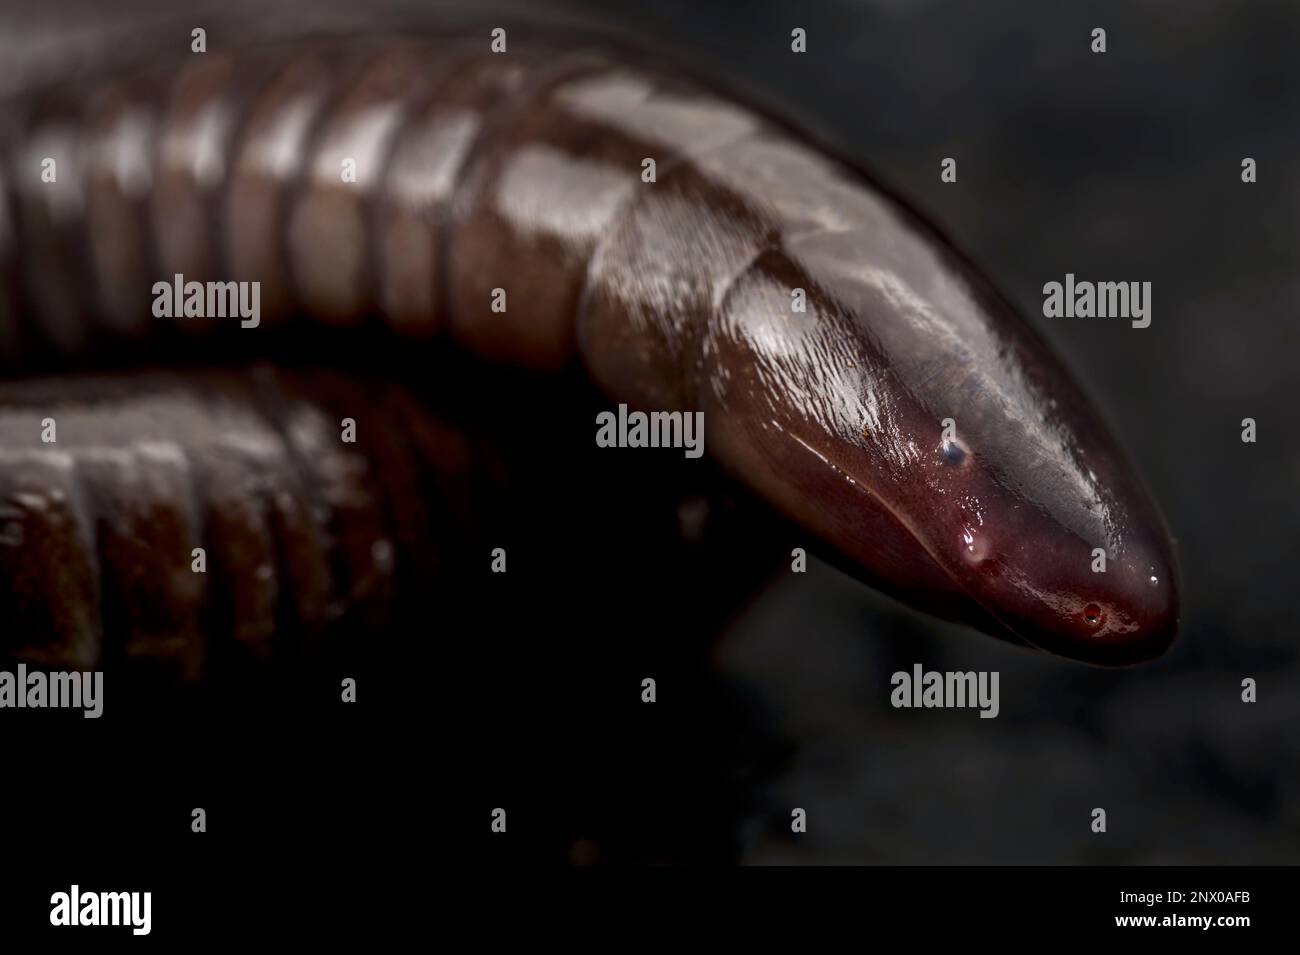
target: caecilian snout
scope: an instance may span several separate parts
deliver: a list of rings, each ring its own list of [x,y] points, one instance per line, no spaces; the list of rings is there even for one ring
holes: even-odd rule
[[[951,539],[949,565],[962,588],[978,603],[1024,641],[1055,654],[1099,665],[1127,665],[1155,658],[1167,650],[1175,638],[1179,614],[1178,573],[1171,543],[1157,519],[1146,527],[1126,527],[1123,534],[1100,541],[1085,541],[1031,511],[1032,522],[1046,525],[1027,532],[1019,514],[1003,523],[988,515],[978,528],[959,523]]]

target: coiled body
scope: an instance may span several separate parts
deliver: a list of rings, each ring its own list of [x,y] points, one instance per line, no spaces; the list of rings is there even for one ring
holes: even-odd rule
[[[460,41],[399,38],[312,39],[183,56],[98,82],[88,94],[61,89],[27,100],[10,118],[0,236],[4,291],[0,346],[11,367],[115,353],[158,356],[210,349],[246,357],[313,351],[316,341],[367,332],[397,351],[438,339],[484,361],[549,373],[579,365],[611,399],[648,409],[705,411],[708,449],[722,465],[871,579],[924,608],[1085,660],[1126,663],[1160,652],[1172,637],[1176,610],[1171,553],[1158,516],[1080,392],[1029,328],[935,232],[854,170],[828,157],[777,122],[682,79],[574,45],[491,51],[486,35]],[[273,453],[313,464],[327,508],[316,524],[275,504],[231,537],[227,561],[257,572],[274,546],[293,551],[314,525],[330,539],[281,562],[291,580],[282,619],[318,621],[328,605],[368,600],[388,573],[384,532],[363,500],[395,497],[345,486],[350,450],[328,445],[323,428],[304,446],[295,427],[281,427]],[[81,646],[110,589],[138,607],[169,607],[157,633],[189,633],[184,578],[173,563],[149,575],[153,592],[107,577],[54,570],[77,552],[68,517],[42,525],[42,540],[69,542],[47,569],[26,568],[28,604],[64,606],[59,646]],[[169,555],[202,536],[175,513],[172,467],[140,443],[181,429],[257,436],[257,422],[234,424],[211,409],[174,420],[145,411],[111,443],[136,446],[128,470],[100,479],[90,514],[118,513],[113,481],[153,527],[170,527]],[[252,330],[231,319],[155,318],[152,288],[177,276],[193,282],[260,282],[261,324]],[[42,481],[76,496],[55,450],[34,450],[42,465],[5,461],[11,508]],[[266,594],[236,590],[236,635],[274,631]],[[27,408],[15,421],[37,434],[40,402],[19,384],[5,406]],[[207,498],[207,527],[241,511],[244,494]],[[272,502],[321,492],[282,487],[274,463],[261,486]],[[1114,570],[1104,582],[1087,575],[1093,548],[1108,549]],[[218,466],[201,442],[185,452],[211,475]],[[963,453],[954,457],[941,432],[954,417]],[[347,587],[322,586],[321,554]],[[397,473],[435,467],[436,453]],[[45,159],[55,160],[57,180],[42,180]]]

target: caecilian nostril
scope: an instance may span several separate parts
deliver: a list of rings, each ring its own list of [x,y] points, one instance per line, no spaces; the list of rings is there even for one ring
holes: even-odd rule
[[[1083,609],[1083,616],[1086,623],[1090,626],[1094,627],[1098,626],[1104,621],[1105,617],[1103,609],[1096,603],[1090,603]]]

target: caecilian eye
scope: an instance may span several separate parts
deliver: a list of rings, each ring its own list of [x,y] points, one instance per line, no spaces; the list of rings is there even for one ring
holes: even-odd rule
[[[941,446],[941,454],[945,463],[956,466],[964,463],[967,457],[967,453],[963,447],[956,441],[945,441]]]
[[[1090,603],[1083,609],[1083,616],[1086,623],[1090,626],[1095,627],[1099,626],[1104,622],[1105,616],[1103,609],[1096,603]]]

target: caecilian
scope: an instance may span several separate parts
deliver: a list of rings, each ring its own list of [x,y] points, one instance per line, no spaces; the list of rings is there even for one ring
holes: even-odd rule
[[[436,450],[419,450],[410,419],[383,438],[399,466],[367,469],[309,409],[291,374],[254,381],[237,371],[182,375],[161,388],[95,385],[89,402],[74,384],[99,355],[125,350],[164,364],[170,351],[208,340],[256,359],[266,336],[287,328],[307,343],[315,329],[407,351],[448,344],[482,360],[551,373],[579,367],[614,402],[646,410],[703,411],[706,455],[873,583],[924,610],[1079,661],[1123,665],[1159,656],[1174,639],[1179,606],[1173,548],[1155,506],[1087,398],[1028,323],[940,233],[871,178],[781,121],[653,62],[566,38],[494,52],[487,31],[463,38],[319,36],[180,53],[22,95],[6,106],[0,196],[0,346],[8,380],[0,389],[0,571],[13,619],[35,622],[16,651],[35,659],[89,663],[124,641],[139,654],[182,652],[199,668],[202,640],[264,640],[287,614],[321,626],[357,601],[381,601],[409,549],[395,504]],[[259,282],[261,324],[158,319],[150,290],[178,276],[193,282]],[[223,574],[195,580],[191,552],[201,544]],[[59,423],[58,441],[41,440],[45,418]],[[228,610],[202,615],[217,598]]]

